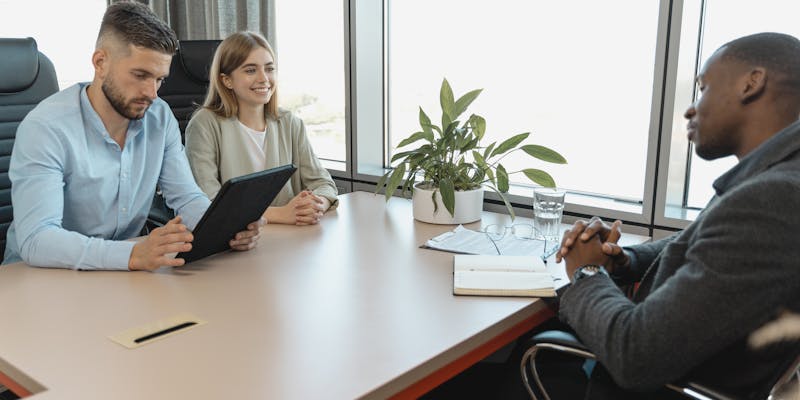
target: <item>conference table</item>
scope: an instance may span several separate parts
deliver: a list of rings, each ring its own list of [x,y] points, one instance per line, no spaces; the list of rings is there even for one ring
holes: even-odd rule
[[[314,226],[265,225],[257,248],[246,252],[224,252],[179,268],[162,268],[154,272],[79,271],[30,267],[20,263],[0,267],[0,383],[32,399],[93,399],[194,398],[287,399],[416,398],[469,367],[554,315],[553,305],[536,298],[453,296],[452,291],[453,253],[420,248],[428,239],[455,228],[451,225],[433,225],[413,220],[410,199],[395,198],[385,203],[383,196],[365,192],[355,192],[340,196],[340,205]],[[182,314],[206,322],[133,348],[126,348],[109,337]],[[509,215],[484,212],[481,221],[464,226],[476,230],[488,224],[512,224]],[[623,243],[644,242],[648,237],[625,234]],[[564,269],[551,261],[548,268]],[[531,219],[518,217],[514,224]]]

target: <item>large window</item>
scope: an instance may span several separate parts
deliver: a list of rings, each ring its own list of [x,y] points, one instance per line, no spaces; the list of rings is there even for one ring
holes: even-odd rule
[[[84,0],[62,1],[54,0],[36,1],[0,0],[0,38],[18,38],[31,37],[35,39],[39,50],[53,62],[57,75],[59,85],[62,89],[75,83],[93,80],[93,70],[91,59],[103,14],[106,8],[106,0]]]
[[[639,202],[644,196],[646,162],[653,104],[654,81],[661,78],[654,76],[660,2],[635,0],[607,2],[525,2],[506,0],[490,2],[474,0],[388,0],[388,64],[389,154],[395,151],[400,140],[419,129],[417,116],[419,105],[436,121],[440,115],[438,89],[446,76],[457,96],[477,88],[485,89],[470,109],[487,119],[486,143],[503,140],[517,133],[533,132],[528,141],[557,149],[569,162],[564,166],[542,164],[522,154],[517,158],[511,157],[503,162],[509,172],[531,167],[542,168],[551,173],[559,186],[574,191],[591,193]],[[522,185],[531,183],[521,174],[516,174],[511,180]]]
[[[479,87],[485,90],[469,109],[487,119],[487,141],[500,141],[520,132],[532,132],[528,142],[551,147],[567,157],[568,165],[545,164],[524,155],[503,160],[508,171],[540,167],[551,173],[559,186],[569,190],[566,213],[621,218],[647,229],[673,229],[685,226],[713,195],[711,182],[737,161],[732,157],[710,162],[698,159],[686,137],[684,112],[695,96],[694,78],[699,67],[721,44],[738,37],[761,31],[778,31],[800,36],[795,16],[800,7],[795,0],[763,0],[755,8],[750,0],[637,0],[560,2],[452,0],[311,0],[307,1],[275,0],[275,36],[282,105],[304,119],[317,155],[343,179],[352,178],[356,189],[372,190],[401,139],[418,130],[418,107],[422,107],[434,120],[440,119],[439,86],[446,77],[457,95]],[[35,37],[41,50],[53,60],[61,87],[93,78],[90,59],[106,0],[42,1],[0,0],[0,37]],[[529,208],[531,192],[526,177],[512,174],[512,202]]]
[[[345,86],[344,7],[341,1],[320,0],[308,1],[276,0],[276,46],[281,105],[297,114],[305,123],[308,135],[318,158],[344,162],[346,157],[345,124]]]

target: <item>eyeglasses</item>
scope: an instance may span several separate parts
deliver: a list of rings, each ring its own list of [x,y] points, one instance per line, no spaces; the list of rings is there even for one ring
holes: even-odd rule
[[[505,226],[496,224],[492,224],[485,227],[482,231],[493,240],[501,240],[509,233],[518,239],[534,239],[535,228],[529,224],[514,224],[510,226]]]
[[[490,240],[498,255],[502,254],[496,242],[502,240],[509,232],[515,239],[530,240],[535,240],[534,233],[536,230],[531,224],[514,224],[510,226],[506,226],[495,224],[491,224],[482,229],[482,230]]]
[[[498,255],[503,255],[497,243],[502,240],[510,233],[515,239],[528,240],[543,240],[545,249],[541,257],[545,259],[555,253],[559,247],[548,240],[546,236],[541,235],[540,231],[530,224],[515,224],[508,226],[495,224],[491,224],[482,229],[493,245]]]

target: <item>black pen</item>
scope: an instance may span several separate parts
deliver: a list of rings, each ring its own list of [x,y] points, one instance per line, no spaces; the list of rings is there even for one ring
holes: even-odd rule
[[[143,342],[178,330],[192,326],[197,324],[197,322],[189,321],[191,322],[185,322],[169,328],[164,329],[160,331],[135,339],[134,342],[138,344]]]

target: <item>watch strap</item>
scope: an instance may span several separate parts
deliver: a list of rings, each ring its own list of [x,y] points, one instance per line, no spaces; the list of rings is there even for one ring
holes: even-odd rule
[[[573,282],[575,282],[582,278],[593,276],[598,274],[602,274],[608,276],[609,275],[604,266],[596,264],[586,264],[576,269],[573,275]]]

